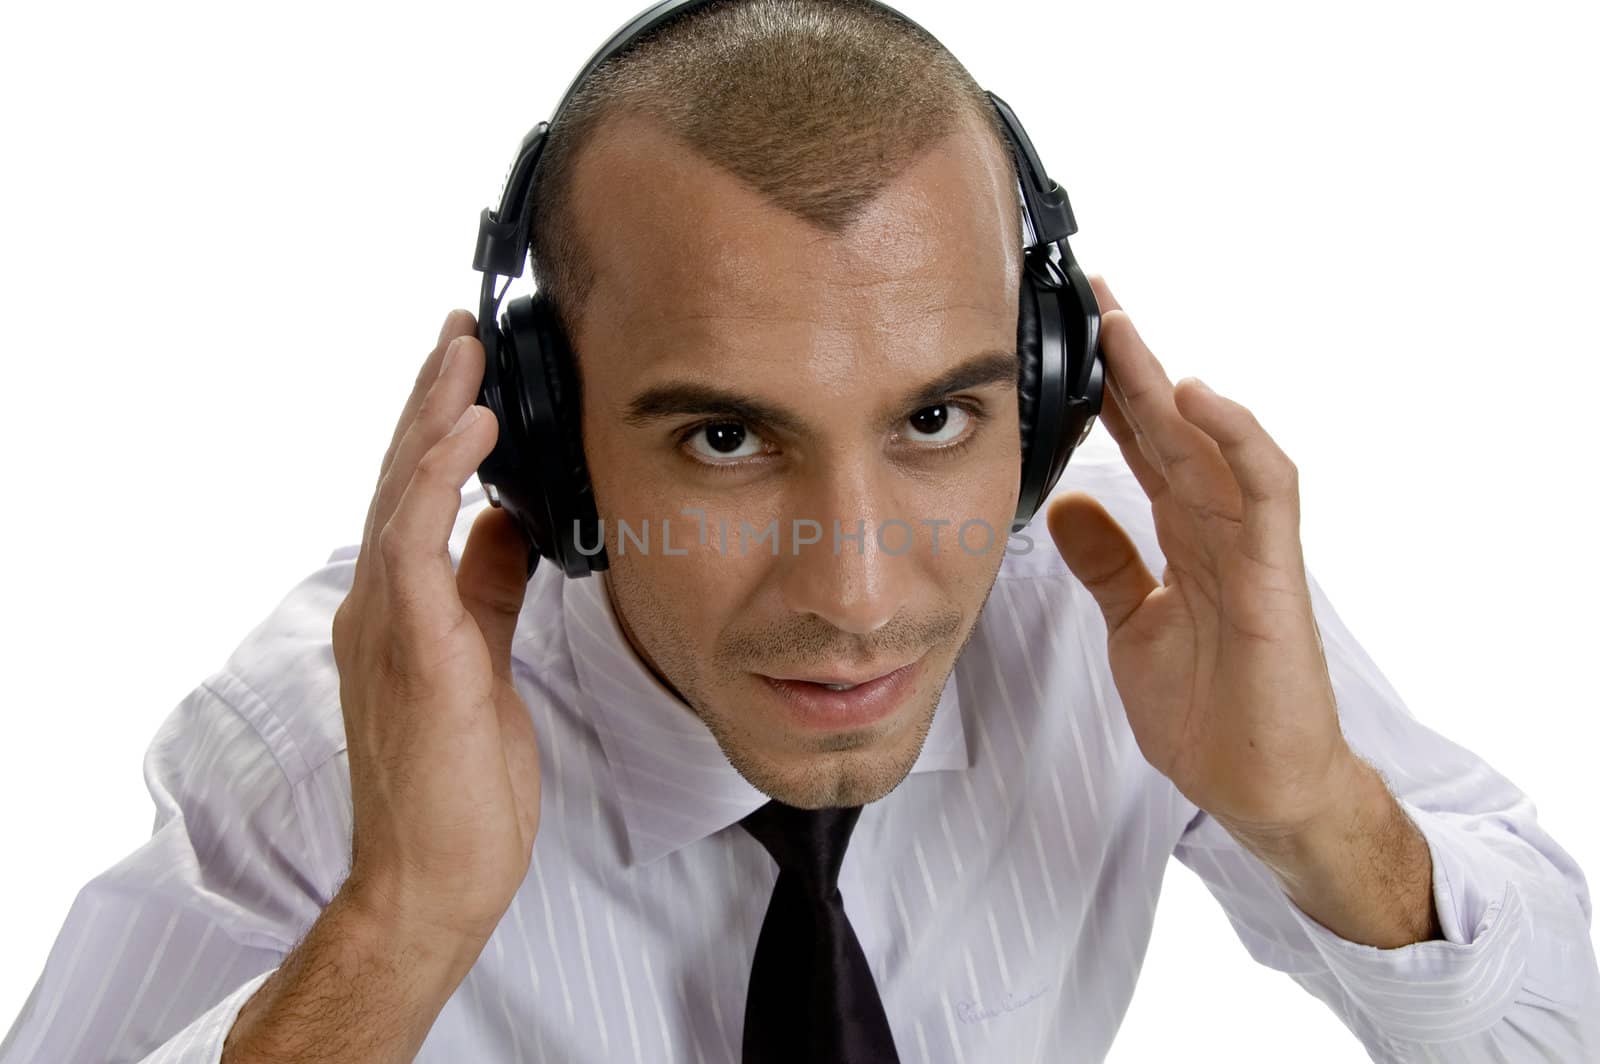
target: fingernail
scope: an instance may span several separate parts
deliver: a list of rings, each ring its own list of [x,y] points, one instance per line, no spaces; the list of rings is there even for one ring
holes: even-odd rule
[[[1200,389],[1208,394],[1215,394],[1213,390],[1200,377],[1190,377],[1189,379]]]
[[[456,337],[447,347],[440,366],[439,372],[441,376],[447,371],[454,356],[465,339],[462,337]]]
[[[463,431],[473,423],[478,418],[478,406],[475,404],[468,407],[459,418],[447,435],[453,436]]]

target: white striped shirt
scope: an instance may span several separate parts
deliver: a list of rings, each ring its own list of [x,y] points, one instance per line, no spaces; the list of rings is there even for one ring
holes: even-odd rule
[[[1299,910],[1267,869],[1145,762],[1131,735],[1107,663],[1103,617],[1053,548],[1041,513],[1027,532],[1034,549],[1007,555],[974,635],[955,667],[916,765],[898,788],[863,809],[839,876],[844,905],[870,962],[902,1060],[937,1062],[1099,1061],[1106,1054],[1134,990],[1169,855],[1201,876],[1251,955],[1325,1002],[1375,1061],[1600,1060],[1600,993],[1586,880],[1570,856],[1538,825],[1532,802],[1481,759],[1416,721],[1310,580],[1345,736],[1379,770],[1428,841],[1443,939],[1386,950],[1341,939]],[[536,723],[543,774],[542,820],[528,876],[472,969],[438,1016],[417,1061],[707,1062],[738,1064],[748,969],[777,868],[738,821],[766,799],[730,766],[706,727],[652,678],[620,634],[599,577],[567,581],[545,562],[532,578],[513,649],[515,678]],[[79,891],[32,993],[0,1050],[0,1062],[214,1061],[240,1007],[301,937],[347,876],[352,802],[329,623],[350,584],[356,547],[343,547],[297,587],[165,721],[148,747],[143,770],[158,813],[152,837]],[[1153,574],[1164,571],[1147,500],[1116,453],[1075,455],[1056,491],[1090,490],[1134,538]],[[483,496],[468,492],[450,543],[456,561]]]

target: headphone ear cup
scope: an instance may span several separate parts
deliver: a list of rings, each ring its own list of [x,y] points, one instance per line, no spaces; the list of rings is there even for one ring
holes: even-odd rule
[[[572,521],[578,516],[583,541],[600,546],[580,440],[573,437],[576,430],[575,388],[568,387],[560,365],[566,348],[558,328],[553,328],[547,304],[538,306],[526,295],[509,302],[498,324],[479,333],[485,343],[486,363],[478,400],[496,416],[499,434],[494,448],[480,465],[479,475],[493,504],[503,507],[515,519],[528,549],[528,575],[530,579],[541,556],[557,563],[568,576],[581,576],[606,565],[603,545],[593,558],[578,551]]]
[[[608,568],[608,559],[600,537],[599,524],[583,448],[581,422],[581,386],[576,367],[575,356],[553,306],[545,294],[536,292],[531,299],[532,316],[540,339],[538,350],[542,358],[543,377],[555,418],[550,430],[555,442],[553,453],[561,466],[551,481],[551,511],[559,511],[560,523],[556,526],[554,538],[564,570],[573,577]],[[579,543],[589,544],[593,553],[585,554],[578,550]]]
[[[576,378],[569,368],[572,356],[547,297],[537,293],[510,301],[504,315],[510,360],[516,365],[520,386],[511,398],[521,408],[520,432],[506,458],[512,467],[503,472],[509,486],[500,492],[540,555],[557,563],[566,575],[576,577],[607,567],[582,450]],[[579,540],[596,549],[591,555],[578,551]],[[520,422],[514,417],[508,421],[515,431]]]
[[[1019,417],[1024,438],[1021,484],[1014,530],[1028,524],[1054,488],[1076,448],[1086,437],[1100,409],[1104,362],[1098,345],[1099,315],[1091,288],[1062,243],[1065,268],[1049,258],[1047,247],[1028,248],[1019,298],[1019,356],[1024,361],[1019,377]]]
[[[1037,419],[1041,354],[1040,349],[1041,340],[1038,309],[1038,293],[1029,276],[1025,271],[1019,286],[1017,341],[1019,371],[1017,388],[1021,450],[1021,470],[1027,470],[1031,453],[1034,448]],[[1019,513],[1023,500],[1019,499]]]
[[[1072,368],[1068,337],[1084,325],[1068,296],[1076,294],[1051,258],[1047,246],[1035,246],[1024,253],[1016,330],[1021,368],[1018,374],[1018,419],[1022,434],[1022,467],[1013,532],[1032,521],[1059,479],[1078,441],[1066,433],[1076,407],[1070,395],[1069,373]]]
[[[1057,453],[1064,441],[1060,437],[1065,393],[1066,351],[1061,318],[1063,310],[1048,251],[1042,247],[1025,250],[1023,274],[1019,288],[1018,351],[1020,362],[1018,387],[1019,421],[1022,443],[1019,497],[1012,531],[1020,530],[1032,519],[1054,483],[1065,460]]]
[[[485,352],[485,367],[477,401],[491,412],[497,421],[497,443],[479,465],[478,476],[492,505],[505,509],[514,519],[528,551],[527,574],[530,579],[541,556],[549,557],[548,523],[542,507],[524,475],[531,451],[526,426],[527,406],[517,337],[510,328],[507,314],[498,321],[479,322],[479,337]],[[523,338],[521,344],[532,343],[531,338]]]

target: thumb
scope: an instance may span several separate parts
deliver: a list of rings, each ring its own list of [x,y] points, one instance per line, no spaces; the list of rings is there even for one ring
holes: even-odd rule
[[[1046,523],[1056,547],[1072,572],[1094,597],[1104,615],[1108,632],[1113,634],[1159,585],[1144,564],[1135,545],[1125,531],[1092,495],[1075,490],[1054,500],[1047,511]]]
[[[485,639],[496,675],[508,679],[512,638],[525,596],[528,581],[527,546],[513,517],[501,508],[487,507],[474,519],[457,568],[457,588],[463,605],[479,626]]]

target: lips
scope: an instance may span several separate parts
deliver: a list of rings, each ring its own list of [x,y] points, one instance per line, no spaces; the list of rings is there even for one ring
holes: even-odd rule
[[[867,671],[846,669],[790,675],[766,674],[771,679],[793,682],[802,682],[825,686],[842,686],[853,687],[879,679],[902,668],[916,659],[895,664],[890,664]]]
[[[845,691],[852,690],[861,685],[857,683],[822,681],[794,679],[787,679],[782,682],[797,684],[804,683],[830,691]],[[870,680],[865,682],[870,683]]]
[[[776,698],[776,704],[793,724],[808,731],[835,731],[869,726],[886,717],[903,703],[915,684],[921,658],[873,677],[859,672],[862,682],[846,689],[834,689],[825,681],[841,679],[838,675],[813,673],[811,678],[778,678],[761,674],[761,681]]]

